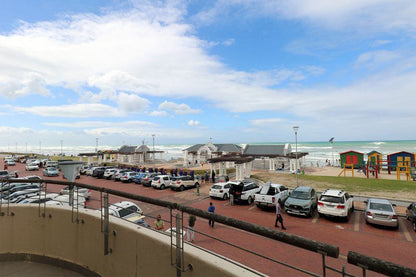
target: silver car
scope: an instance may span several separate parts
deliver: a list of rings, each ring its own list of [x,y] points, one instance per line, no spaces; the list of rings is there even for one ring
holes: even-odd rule
[[[365,217],[366,223],[368,223],[398,228],[398,218],[396,213],[390,201],[383,199],[377,199],[371,198],[366,202],[365,213]]]

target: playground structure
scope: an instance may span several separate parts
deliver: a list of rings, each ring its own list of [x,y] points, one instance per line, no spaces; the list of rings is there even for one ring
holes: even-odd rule
[[[341,171],[338,176],[344,175],[346,178],[346,174],[349,170],[351,173],[351,177],[354,177],[354,168],[357,168],[365,174],[368,180],[373,175],[377,180],[382,169],[386,169],[389,175],[394,171],[396,171],[397,180],[401,180],[401,176],[404,175],[407,181],[410,181],[411,179],[416,180],[416,170],[415,168],[416,164],[415,160],[412,160],[411,157],[405,156],[397,156],[395,160],[391,160],[389,154],[387,160],[381,159],[379,155],[371,157],[368,162],[363,161],[360,165],[355,158],[351,163],[351,159],[347,159],[349,163],[344,163]]]

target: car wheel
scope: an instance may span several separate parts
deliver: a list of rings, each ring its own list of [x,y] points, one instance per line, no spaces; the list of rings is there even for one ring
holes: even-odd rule
[[[227,200],[228,199],[228,195],[225,193],[224,192],[223,199],[223,200]]]
[[[184,186],[182,184],[179,188],[180,191],[183,191],[184,190]]]
[[[253,197],[249,196],[247,201],[249,205],[253,202],[252,199],[252,198]]]
[[[165,189],[165,185],[163,183],[160,187],[161,190],[164,190]]]
[[[307,213],[307,217],[312,217],[313,213],[313,211],[312,206],[309,210],[308,215]]]

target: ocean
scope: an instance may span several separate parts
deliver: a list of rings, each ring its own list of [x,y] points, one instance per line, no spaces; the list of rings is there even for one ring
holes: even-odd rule
[[[298,141],[298,152],[307,152],[306,161],[306,165],[321,166],[325,165],[327,160],[332,163],[332,154],[335,161],[339,159],[339,153],[351,150],[366,154],[372,151],[377,151],[383,154],[383,159],[388,154],[403,151],[414,153],[416,152],[416,140],[406,141],[383,141],[335,141],[332,145],[328,142],[306,142]],[[95,152],[96,146],[70,146],[66,145],[61,148],[60,146],[42,146],[42,148],[29,146],[22,149],[22,147],[16,149],[13,147],[0,147],[0,151],[6,152],[33,153],[39,153],[53,155],[63,153],[68,156],[73,155],[77,155],[81,153]],[[167,144],[159,145],[155,144],[155,150],[164,151],[162,158],[166,160],[181,158],[183,157],[183,150],[193,145],[191,144]],[[98,150],[116,150],[118,146],[98,146]],[[251,143],[254,144],[285,144],[280,141],[275,143]],[[291,143],[293,151],[295,151],[295,143]],[[236,143],[242,146],[245,144]],[[156,158],[160,158],[158,154]]]

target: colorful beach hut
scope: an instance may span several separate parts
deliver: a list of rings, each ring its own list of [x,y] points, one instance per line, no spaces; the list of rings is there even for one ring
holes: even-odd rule
[[[377,165],[380,166],[382,161],[382,154],[380,152],[376,151],[372,151],[367,154],[368,159],[367,159],[369,164],[370,163],[373,166]]]
[[[340,156],[341,167],[344,167],[344,165],[348,165],[352,164],[353,166],[353,168],[361,168],[364,163],[364,153],[362,153],[350,150],[345,152],[340,153],[339,152]]]
[[[394,171],[396,170],[398,160],[404,162],[409,162],[411,163],[407,166],[413,167],[415,164],[415,157],[412,153],[404,151],[400,151],[392,154],[387,155],[387,160],[389,161],[390,169]]]

